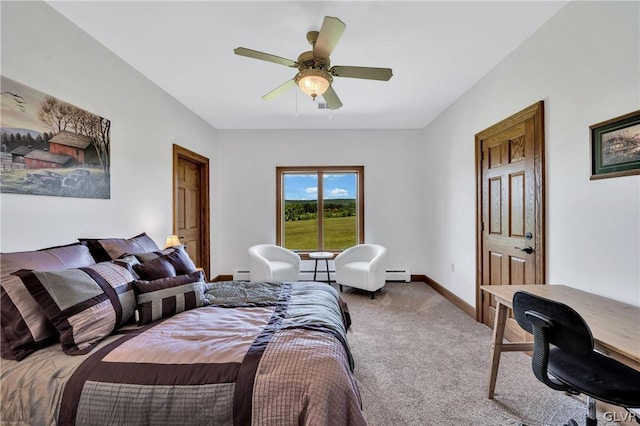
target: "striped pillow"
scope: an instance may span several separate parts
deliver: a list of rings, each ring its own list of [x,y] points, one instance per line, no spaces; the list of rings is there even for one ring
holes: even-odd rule
[[[71,355],[78,355],[87,353],[99,342],[106,337],[116,328],[131,319],[135,310],[135,295],[131,284],[133,277],[127,268],[111,262],[103,262],[94,265],[80,268],[46,272],[25,270],[16,272],[30,293],[59,332],[63,351]]]
[[[88,248],[78,243],[48,248],[35,251],[4,253],[0,254],[0,280],[1,350],[2,358],[20,360],[39,349],[58,341],[58,332],[45,315],[38,304],[33,298],[22,282],[14,273],[19,270],[26,269],[46,270],[51,271],[88,266],[96,263],[90,253]]]
[[[201,270],[189,274],[163,278],[151,281],[134,281],[132,285],[136,288],[139,319],[138,324],[143,325],[168,317],[180,312],[200,307],[205,305],[204,292],[204,275]]]

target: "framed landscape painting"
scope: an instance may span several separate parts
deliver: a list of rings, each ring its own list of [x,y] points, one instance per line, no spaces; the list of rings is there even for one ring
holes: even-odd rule
[[[592,166],[591,180],[614,177],[640,174],[640,110],[590,126],[591,136],[591,156]]]
[[[0,79],[1,98],[0,133],[1,138],[0,153],[0,191],[7,193],[104,199],[110,199],[110,122],[111,121],[3,76]]]

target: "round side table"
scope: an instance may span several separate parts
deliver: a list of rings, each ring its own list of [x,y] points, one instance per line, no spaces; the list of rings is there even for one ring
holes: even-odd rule
[[[328,262],[329,259],[333,258],[334,253],[328,252],[309,252],[309,257],[315,260],[314,275],[314,282],[316,279],[318,263],[318,260],[325,260],[326,269],[327,275],[327,284],[331,284]]]

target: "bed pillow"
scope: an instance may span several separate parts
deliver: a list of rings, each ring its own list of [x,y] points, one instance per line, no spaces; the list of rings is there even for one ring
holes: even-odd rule
[[[134,278],[135,279],[140,279],[139,275],[135,272],[134,267],[140,264],[137,258],[133,255],[129,255],[127,256],[123,256],[118,259],[113,261],[115,263],[128,269]]]
[[[148,262],[138,264],[133,266],[134,270],[139,277],[144,280],[153,280],[170,277],[174,277],[178,275],[174,266],[167,260],[163,256]]]
[[[133,277],[127,268],[112,262],[103,262],[90,266],[59,271],[39,271],[21,270],[16,273],[59,333],[63,351],[71,355],[78,355],[87,353],[99,342],[108,335],[117,327],[124,324],[132,318],[135,310],[135,295],[131,284]]]
[[[189,274],[149,281],[138,280],[133,282],[135,288],[139,318],[138,323],[143,325],[171,316],[180,312],[200,307],[205,305],[204,292],[204,275],[201,270]]]
[[[85,238],[78,239],[80,242],[88,247],[96,261],[101,262],[117,259],[125,254],[131,254],[147,252],[159,250],[155,242],[144,232],[128,239],[120,238],[93,239]]]
[[[20,360],[39,349],[45,347],[58,340],[58,333],[17,275],[12,274],[18,270],[25,269],[47,270],[52,271],[88,266],[96,263],[87,247],[78,243],[48,248],[35,251],[4,253],[0,254],[0,278],[1,350],[2,358]]]
[[[188,274],[196,271],[197,270],[196,266],[187,253],[183,247],[179,247],[167,254],[163,257],[172,264],[176,270],[177,275]]]
[[[137,258],[139,262],[144,263],[151,261],[157,258],[170,253],[177,248],[167,248],[163,250],[150,251],[152,252],[136,253],[132,255]]]
[[[142,264],[134,267],[136,271],[143,279],[148,280],[158,279],[163,277],[156,274],[155,276],[145,276],[145,269],[149,268],[153,271],[154,268],[163,268],[171,273],[171,268],[167,267],[166,263],[170,264],[175,272],[173,275],[166,275],[167,277],[171,276],[188,274],[196,271],[197,269],[195,265],[183,247],[179,247],[148,253],[143,253],[135,255]]]

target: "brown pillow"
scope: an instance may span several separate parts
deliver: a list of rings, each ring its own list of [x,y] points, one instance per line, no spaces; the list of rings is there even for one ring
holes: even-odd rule
[[[155,261],[158,259],[163,259],[169,262],[175,269],[177,275],[182,275],[194,272],[197,270],[195,265],[183,247],[179,247],[148,253],[143,253],[135,254],[139,261],[144,264]]]
[[[148,262],[138,264],[133,266],[134,271],[138,274],[141,279],[146,280],[154,280],[169,277],[174,277],[178,275],[174,266],[163,256]]]
[[[155,242],[144,232],[128,239],[120,238],[93,239],[83,238],[79,239],[80,242],[88,247],[96,261],[100,262],[117,259],[125,254],[133,254],[154,251],[159,249]]]
[[[176,271],[177,275],[189,274],[196,271],[197,269],[195,265],[188,255],[184,249],[180,247],[175,249],[174,251],[164,256],[167,261],[172,264]]]
[[[137,258],[139,262],[143,263],[151,261],[160,257],[167,254],[171,253],[176,248],[167,248],[167,249],[149,252],[141,253],[137,253],[133,255]]]
[[[52,324],[19,278],[12,273],[22,269],[30,269],[56,271],[93,265],[95,261],[87,247],[78,243],[68,245],[42,249],[35,251],[4,253],[0,254],[0,280],[1,350],[2,358],[20,360],[39,349],[48,345],[58,340],[58,333]]]

